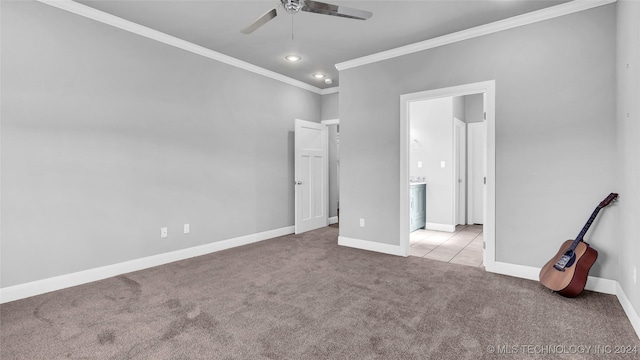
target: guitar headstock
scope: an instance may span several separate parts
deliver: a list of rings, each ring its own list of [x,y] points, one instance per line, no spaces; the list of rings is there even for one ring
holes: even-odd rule
[[[606,197],[600,204],[601,209],[603,207],[605,207],[609,205],[609,204],[617,199],[618,195],[618,193],[612,193]]]

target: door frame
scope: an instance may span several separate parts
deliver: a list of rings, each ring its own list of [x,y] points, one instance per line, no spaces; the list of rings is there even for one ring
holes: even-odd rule
[[[466,196],[467,176],[466,167],[467,163],[466,152],[466,123],[454,116],[453,121],[453,128],[454,132],[453,141],[453,175],[454,187],[453,196],[454,226],[467,224],[467,211]],[[462,135],[463,139],[458,138]]]
[[[339,147],[339,140],[337,139],[337,149],[336,158],[337,156],[336,173],[337,181],[336,186],[336,190],[338,201],[337,207],[339,211],[340,189],[339,191],[340,175]],[[329,126],[335,125],[336,126],[340,124],[340,122],[338,118],[335,119],[321,120],[320,123]],[[339,214],[334,217],[328,217],[328,225],[339,223]],[[330,201],[331,185],[330,187],[331,180],[329,180],[329,183],[327,197]],[[330,140],[328,139],[327,147],[330,143]],[[331,207],[330,204],[327,210],[329,211]],[[333,166],[329,163],[329,167]],[[329,169],[328,174],[331,172]]]
[[[468,184],[467,182],[468,188],[467,196],[468,200],[467,207],[467,221],[471,224],[478,223],[475,221],[478,216],[474,210],[475,210],[477,195],[475,190],[476,188],[476,184],[475,179],[477,178],[475,170],[475,157],[471,156],[470,158],[468,155],[467,162],[469,165],[467,174]],[[467,124],[467,133],[468,145],[474,145],[478,139],[474,136],[470,136],[475,133],[474,128],[480,126],[486,136],[486,126],[485,122],[475,122]],[[483,157],[482,170],[482,176],[483,178],[486,171],[486,157]],[[487,195],[483,192],[481,201],[483,205],[486,200],[483,196]],[[483,150],[486,150],[486,146],[482,144]],[[484,222],[484,216],[483,214],[481,221]],[[468,154],[473,154],[473,151],[469,151]]]
[[[487,177],[485,189],[486,196],[483,232],[484,247],[483,258],[483,263],[486,271],[493,272],[495,268],[495,87],[495,80],[479,82],[400,95],[400,177],[399,181],[400,205],[400,230],[399,234],[401,253],[405,256],[409,256],[410,245],[409,236],[409,172],[410,166],[409,162],[410,146],[410,113],[409,109],[412,102],[447,97],[453,97],[477,94],[481,93],[485,94],[484,109],[486,116],[486,145],[485,152]]]

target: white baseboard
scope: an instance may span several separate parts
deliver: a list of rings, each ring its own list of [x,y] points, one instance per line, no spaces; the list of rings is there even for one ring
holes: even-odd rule
[[[614,280],[609,279],[605,279],[591,276],[588,276],[587,281],[585,288],[587,290],[608,294],[617,295],[617,290],[618,282]]]
[[[166,253],[87,270],[3,288],[0,288],[0,303],[4,303],[50,292],[108,278],[127,273],[186,259],[257,242],[294,233],[294,226],[281,228],[248,235]]]
[[[522,265],[517,265],[509,263],[499,262],[496,261],[492,272],[505,275],[537,281],[539,276],[540,268],[531,267]]]
[[[430,223],[427,222],[425,225],[425,229],[427,230],[442,231],[451,232],[455,232],[455,225],[448,224]]]
[[[338,216],[334,216],[336,217],[329,217],[328,219],[329,225],[338,223],[339,219]]]
[[[515,277],[538,281],[541,268],[513,264],[501,262],[496,262],[492,272]],[[615,295],[617,294],[617,281],[597,277],[589,276],[586,283],[585,288],[587,290],[603,293]]]
[[[640,317],[638,313],[634,308],[618,281],[589,276],[586,283],[585,288],[587,290],[614,295],[616,295],[619,301],[632,325],[638,337],[640,338]],[[513,264],[501,262],[496,262],[492,272],[515,277],[538,281],[541,268]]]
[[[386,244],[375,242],[339,236],[338,239],[338,245],[350,247],[365,250],[383,253],[393,255],[401,256],[405,256],[400,245],[396,245]]]
[[[616,294],[621,305],[622,306],[634,329],[640,339],[640,316],[633,306],[620,284],[616,281]]]

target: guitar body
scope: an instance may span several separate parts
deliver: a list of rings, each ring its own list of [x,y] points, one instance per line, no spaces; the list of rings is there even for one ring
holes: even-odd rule
[[[566,267],[562,270],[558,270],[554,266],[567,251],[569,251],[574,240],[567,240],[562,245],[556,255],[542,267],[539,277],[541,284],[563,296],[568,297],[576,297],[582,292],[586,284],[589,271],[596,260],[598,255],[597,251],[582,241],[578,242],[574,250],[575,258],[571,265]]]

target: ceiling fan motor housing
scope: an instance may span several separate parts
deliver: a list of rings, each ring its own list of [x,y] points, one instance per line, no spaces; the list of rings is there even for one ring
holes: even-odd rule
[[[284,8],[290,14],[295,14],[299,12],[304,6],[304,0],[281,0]]]

